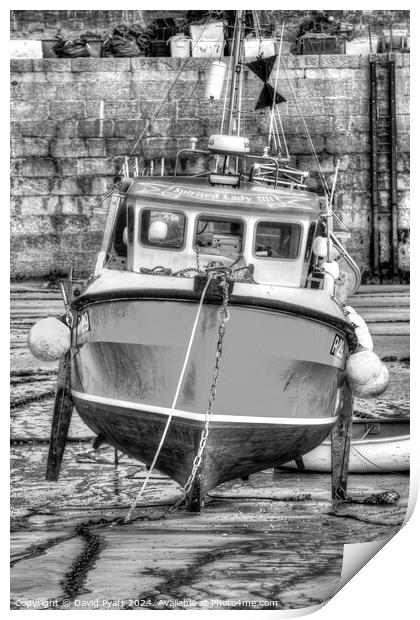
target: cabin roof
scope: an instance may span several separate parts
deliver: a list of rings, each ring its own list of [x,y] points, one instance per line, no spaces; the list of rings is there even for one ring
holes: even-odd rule
[[[284,212],[297,214],[318,215],[320,211],[320,203],[316,194],[300,190],[291,190],[287,188],[274,188],[270,186],[253,183],[248,183],[238,188],[210,185],[208,181],[198,178],[178,178],[176,182],[170,177],[140,177],[133,180],[127,191],[127,195],[146,198],[151,201],[167,202],[178,207],[188,208],[189,205],[197,207],[197,202],[207,208],[212,207],[219,209],[223,207],[231,209],[238,208],[242,211],[247,211],[279,214]]]

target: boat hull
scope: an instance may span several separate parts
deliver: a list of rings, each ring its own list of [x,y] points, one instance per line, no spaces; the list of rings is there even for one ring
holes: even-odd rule
[[[369,435],[369,426],[380,426],[382,421],[373,419],[368,421],[358,421],[353,424],[353,437],[350,445],[349,460],[349,473],[368,474],[406,472],[410,471],[410,445],[409,422],[398,419],[393,422],[387,419],[378,430],[376,436]],[[327,439],[320,445],[302,457],[303,465],[306,470],[317,472],[331,472],[331,442]],[[292,462],[284,464],[284,467],[294,469],[298,467],[296,463]]]
[[[206,304],[202,307],[178,398],[174,400],[198,304],[176,300],[148,299],[116,299],[90,304],[79,311],[78,329],[73,341],[74,350],[71,383],[73,399],[77,410],[88,426],[112,445],[146,464],[152,463],[169,415],[171,422],[157,464],[158,468],[182,485],[188,480],[204,426],[215,361],[218,333],[217,304]],[[219,378],[210,430],[200,472],[202,493],[225,481],[250,474],[297,457],[311,450],[326,438],[336,419],[344,373],[344,359],[331,354],[332,345],[339,336],[335,327],[293,315],[255,308],[233,307],[223,343]]]

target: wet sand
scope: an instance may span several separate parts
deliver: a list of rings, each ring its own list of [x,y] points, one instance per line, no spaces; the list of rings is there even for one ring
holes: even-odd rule
[[[315,605],[333,596],[339,585],[344,543],[386,540],[395,534],[404,518],[408,499],[408,475],[352,475],[349,479],[349,495],[360,501],[374,493],[391,488],[401,495],[396,505],[379,506],[356,503],[331,504],[329,475],[270,470],[252,475],[248,481],[231,481],[212,491],[205,509],[201,514],[188,513],[183,508],[169,515],[163,515],[179,496],[179,486],[161,473],[155,472],[130,525],[120,524],[116,518],[125,516],[147,473],[142,465],[120,453],[116,464],[114,450],[106,446],[95,453],[91,446],[92,433],[74,412],[59,482],[50,484],[44,480],[52,409],[52,395],[57,364],[44,364],[33,359],[26,348],[26,331],[38,318],[63,311],[59,295],[44,285],[19,285],[12,290],[12,408],[11,569],[11,605],[13,609],[41,608],[78,609],[198,609],[287,609]],[[374,338],[384,357],[390,359],[391,387],[378,401],[356,401],[357,411],[395,416],[408,414],[408,349],[406,308],[401,306],[398,315],[401,320],[384,321],[383,312],[376,315],[381,321],[372,323],[379,333]],[[364,304],[376,297],[367,291]],[[373,319],[376,307],[367,305]]]

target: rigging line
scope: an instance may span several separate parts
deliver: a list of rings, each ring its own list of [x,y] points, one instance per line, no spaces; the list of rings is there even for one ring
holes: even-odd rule
[[[191,350],[198,324],[198,322],[206,293],[212,277],[208,277],[201,295],[192,330],[190,336],[185,357],[172,404],[165,427],[151,465],[140,490],[135,500],[131,506],[125,518],[125,524],[129,521],[133,512],[145,489],[148,483],[155,466],[164,442],[173,416],[173,412],[177,403],[181,387],[184,377],[186,369],[190,356]]]
[[[378,465],[372,461],[364,455],[352,445],[351,444],[351,449],[359,455],[360,458],[364,460],[372,466],[380,471],[388,473],[392,473],[397,474],[401,472],[389,469],[386,469]]]
[[[309,144],[313,155],[319,170],[321,181],[325,194],[329,199],[330,191],[326,179],[319,160],[305,120],[298,100],[292,85],[288,76],[286,67],[283,59],[281,59],[285,75],[288,83],[289,89],[292,95],[295,104],[297,108],[302,121]]]
[[[274,129],[273,136],[275,140],[275,145],[277,141],[278,147],[276,145],[277,150],[278,151],[276,152],[281,154],[282,146],[282,142],[280,137],[280,133],[278,127],[277,119],[274,116]]]
[[[278,81],[279,72],[283,41],[284,27],[284,21],[282,27],[279,46],[276,72],[274,92],[273,95],[273,99],[270,116],[270,124],[268,140],[268,145],[270,145],[272,130],[273,132],[273,122],[275,110],[276,102],[276,97]]]
[[[128,157],[130,158],[133,154],[139,143],[149,128],[153,120],[155,120],[160,113],[163,108],[187,63],[188,63],[191,57],[186,57],[182,63],[171,83],[168,88],[165,96],[162,101],[157,107],[151,117],[146,124],[137,140],[132,148]],[[210,20],[210,16],[209,16],[200,32],[198,37],[194,43],[192,47],[191,54],[199,42]],[[124,167],[124,164],[120,170],[119,174],[121,175]]]
[[[290,156],[284,131],[281,115],[277,107],[277,115],[281,131],[283,141],[285,150],[286,157],[289,158],[290,158]]]

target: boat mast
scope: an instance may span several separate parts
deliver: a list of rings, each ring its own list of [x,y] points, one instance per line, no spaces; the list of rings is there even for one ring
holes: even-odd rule
[[[240,62],[243,43],[243,37],[245,14],[245,10],[236,10],[233,47],[233,56],[232,75],[230,89],[230,106],[228,128],[228,134],[231,135],[235,132],[235,115],[238,120],[237,132],[239,136],[239,122],[238,95],[240,91],[240,85],[242,74],[242,63]]]

